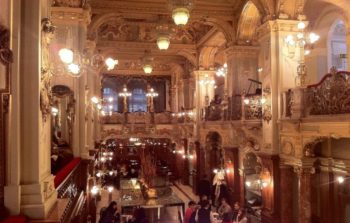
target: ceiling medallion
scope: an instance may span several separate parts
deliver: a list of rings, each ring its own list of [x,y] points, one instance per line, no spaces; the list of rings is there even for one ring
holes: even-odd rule
[[[179,26],[183,26],[187,24],[190,17],[190,10],[192,7],[192,1],[190,0],[173,0],[171,1],[172,11],[172,17],[174,21],[175,24]]]

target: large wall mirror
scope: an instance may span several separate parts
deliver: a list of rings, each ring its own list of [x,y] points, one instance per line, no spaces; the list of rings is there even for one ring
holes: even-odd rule
[[[52,149],[51,154],[52,162],[52,166],[51,168],[53,173],[57,172],[60,169],[73,158],[72,148],[73,134],[73,128],[75,113],[75,103],[74,94],[72,90],[68,87],[63,85],[55,85],[52,89],[52,102],[53,100],[52,109],[52,114],[51,118],[52,128]]]

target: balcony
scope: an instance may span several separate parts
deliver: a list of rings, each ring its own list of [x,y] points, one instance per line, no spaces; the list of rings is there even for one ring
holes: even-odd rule
[[[331,73],[325,75],[323,79],[319,83],[307,86],[306,88],[299,88],[291,89],[284,93],[283,100],[283,118],[288,120],[289,119],[293,120],[297,119],[308,120],[321,120],[338,119],[350,114],[350,72],[333,70]]]
[[[253,94],[251,95],[237,95],[233,97],[228,99],[228,104],[222,103],[218,104],[212,103],[202,111],[202,121],[206,122],[211,121],[257,121],[261,120],[263,116],[263,112],[262,96]]]

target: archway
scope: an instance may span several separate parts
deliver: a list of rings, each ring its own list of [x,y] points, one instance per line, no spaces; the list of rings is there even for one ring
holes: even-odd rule
[[[331,67],[335,67],[339,70],[347,70],[348,65],[347,64],[347,54],[346,33],[347,31],[345,26],[345,22],[340,19],[336,19],[333,23],[329,31],[327,45],[328,53],[327,58],[328,56],[328,70],[332,69],[331,68]]]

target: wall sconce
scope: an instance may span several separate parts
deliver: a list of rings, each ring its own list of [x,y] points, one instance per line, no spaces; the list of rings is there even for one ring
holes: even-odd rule
[[[267,168],[263,168],[262,172],[260,174],[260,181],[262,189],[268,187],[271,183],[271,176],[270,172]]]
[[[93,186],[91,190],[91,194],[94,195],[95,195],[99,192],[99,188],[97,186]]]
[[[251,187],[252,183],[250,181],[246,181],[245,183],[247,187]]]
[[[107,189],[109,193],[113,193],[111,192],[115,189],[114,188],[113,186],[108,186]]]

